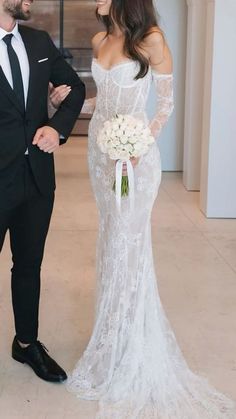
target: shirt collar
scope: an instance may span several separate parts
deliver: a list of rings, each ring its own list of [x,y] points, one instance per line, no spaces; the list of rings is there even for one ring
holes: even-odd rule
[[[19,32],[18,23],[17,21],[12,31],[10,32],[5,31],[4,29],[0,27],[0,40],[2,40],[3,39],[5,35],[12,34],[13,34],[13,35],[16,39],[21,40],[21,36]]]

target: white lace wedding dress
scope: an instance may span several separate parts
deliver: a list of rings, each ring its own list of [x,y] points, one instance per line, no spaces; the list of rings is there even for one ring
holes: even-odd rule
[[[92,100],[88,100],[83,111],[87,112],[94,111],[89,130],[88,150],[90,175],[99,213],[100,222],[97,249],[97,281],[98,285],[96,319],[93,332],[87,348],[69,378],[67,384],[68,390],[74,392],[79,398],[99,401],[99,409],[96,417],[100,419],[230,419],[236,418],[236,410],[233,402],[209,386],[206,381],[190,371],[182,355],[162,307],[159,297],[153,262],[150,220],[153,205],[157,195],[161,179],[161,162],[157,144],[153,145],[135,169],[135,208],[131,213],[128,198],[122,199],[121,214],[117,211],[115,197],[112,188],[115,174],[114,163],[105,155],[101,153],[96,143],[97,134],[105,121],[111,119],[116,113],[131,114],[149,124],[145,111],[148,96],[153,80],[157,93],[158,103],[156,116],[151,123],[154,132],[158,135],[173,109],[173,75],[160,75],[150,69],[143,79],[133,80],[138,71],[138,65],[134,61],[128,60],[106,71],[95,58],[91,67],[97,87],[96,103]]]

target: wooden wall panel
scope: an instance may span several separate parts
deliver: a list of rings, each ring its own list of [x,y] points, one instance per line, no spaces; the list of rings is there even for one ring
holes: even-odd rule
[[[95,2],[92,0],[64,0],[64,46],[72,48],[90,48],[91,44],[90,41],[92,37],[97,31],[101,30],[101,24],[98,23],[95,14]],[[59,0],[36,0],[33,7],[31,20],[27,23],[28,25],[48,31],[58,46],[59,39]]]
[[[95,14],[95,2],[87,0],[83,1],[69,0],[65,0],[65,45],[71,47],[77,47],[79,43],[80,48],[90,48],[91,44],[90,42],[93,35],[101,29],[101,27],[97,21]]]

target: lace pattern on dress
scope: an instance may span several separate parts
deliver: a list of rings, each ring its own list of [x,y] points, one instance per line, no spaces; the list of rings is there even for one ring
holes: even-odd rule
[[[173,110],[173,76],[158,75],[150,70],[143,79],[134,80],[137,70],[137,64],[132,61],[115,66],[109,70],[105,70],[94,59],[92,69],[97,88],[96,105],[89,128],[88,149],[89,171],[99,213],[99,230],[97,248],[97,300],[95,320],[93,332],[87,347],[68,380],[67,388],[81,398],[89,400],[100,400],[96,419],[236,419],[236,413],[233,402],[209,386],[206,381],[190,371],[179,348],[174,334],[163,310],[159,296],[153,262],[150,218],[161,180],[161,161],[158,147],[156,143],[151,147],[146,155],[141,158],[135,170],[135,210],[131,214],[128,199],[122,199],[121,215],[116,210],[115,194],[112,189],[115,174],[114,163],[101,153],[96,144],[97,135],[105,120],[109,119],[117,113],[130,114],[140,118],[148,124],[146,105],[153,78],[155,82],[158,99],[158,111],[151,124],[158,135]]]

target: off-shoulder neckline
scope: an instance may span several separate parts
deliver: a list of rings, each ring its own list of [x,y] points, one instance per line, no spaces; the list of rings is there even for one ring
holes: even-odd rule
[[[113,65],[109,68],[105,68],[99,61],[96,57],[93,57],[93,62],[97,64],[102,70],[106,72],[110,72],[113,70],[118,68],[122,66],[133,64],[137,65],[137,62],[133,60],[129,59],[124,60]],[[173,73],[159,73],[150,66],[149,68],[152,72],[155,75],[160,77],[160,76],[164,78],[165,77],[167,78],[173,76]]]

